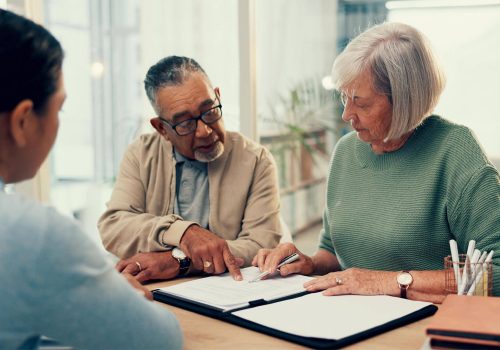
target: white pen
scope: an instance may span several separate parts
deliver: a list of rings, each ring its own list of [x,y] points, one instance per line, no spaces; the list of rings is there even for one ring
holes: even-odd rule
[[[294,253],[286,257],[278,264],[277,269],[278,269],[284,265],[287,264],[291,263],[299,259],[299,255],[296,253]],[[250,283],[255,282],[260,280],[264,277],[270,274],[270,272],[268,271],[264,271],[253,279],[248,282]]]
[[[486,251],[481,254],[481,256],[475,265],[475,268],[474,273],[472,278],[472,282],[469,287],[464,290],[464,295],[473,295],[477,285],[479,284],[483,276],[483,264],[485,261],[487,257],[487,253]]]
[[[457,294],[461,295],[466,294],[469,288],[471,283],[473,283],[473,267],[478,261],[481,255],[481,252],[477,249],[475,249],[473,253],[471,258],[467,257],[466,262],[464,266],[464,274],[462,277],[462,283],[459,290]]]
[[[486,263],[490,263],[492,260],[494,252],[494,250],[491,250],[487,256],[484,262]]]
[[[475,247],[476,241],[474,240],[470,240],[468,244],[467,255],[470,258],[468,259],[472,259],[473,254],[475,251]]]
[[[475,252],[475,247],[476,241],[474,240],[470,240],[468,244],[467,252],[466,254],[466,258],[464,262],[463,272],[462,279],[462,285],[460,286],[463,286],[462,291],[466,293],[465,287],[469,285],[472,281],[470,279],[471,276],[470,265],[473,255]]]
[[[449,242],[454,272],[455,276],[455,280],[457,287],[457,291],[461,284],[461,277],[459,267],[459,257],[457,243],[453,238]]]

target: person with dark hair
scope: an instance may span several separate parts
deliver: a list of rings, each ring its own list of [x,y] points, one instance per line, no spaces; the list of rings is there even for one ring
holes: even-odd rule
[[[52,147],[58,130],[58,113],[66,98],[62,71],[63,51],[58,41],[44,28],[27,19],[0,8],[0,130],[0,292],[0,349],[36,349],[41,343],[44,335],[79,349],[181,349],[182,335],[175,317],[165,308],[155,305],[144,297],[152,299],[151,293],[130,276],[118,274],[103,252],[79,227],[75,222],[51,209],[17,195],[5,193],[5,185],[32,178]]]
[[[122,259],[116,266],[119,271],[132,274],[141,282],[152,279],[168,279],[191,273],[219,274],[228,270],[236,280],[241,280],[240,265],[249,265],[259,248],[271,248],[277,245],[282,234],[279,213],[279,196],[276,166],[270,152],[260,145],[235,132],[225,131],[222,115],[222,105],[219,88],[213,88],[206,73],[193,58],[171,56],[163,59],[149,69],[145,79],[145,90],[157,116],[150,120],[157,133],[144,135],[130,146],[124,157],[107,210],[100,219],[99,227],[104,247]]]

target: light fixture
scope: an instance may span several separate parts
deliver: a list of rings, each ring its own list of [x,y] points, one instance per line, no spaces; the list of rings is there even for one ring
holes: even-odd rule
[[[332,90],[335,88],[331,75],[326,75],[328,76],[323,77],[321,81],[322,83],[323,88],[327,90]]]
[[[102,62],[96,61],[91,64],[91,76],[96,79],[100,79],[104,73],[104,65]]]

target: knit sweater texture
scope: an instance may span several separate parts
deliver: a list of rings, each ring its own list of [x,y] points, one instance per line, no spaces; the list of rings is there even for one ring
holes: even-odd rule
[[[345,136],[338,142],[331,160],[327,184],[327,196],[319,247],[337,255],[342,269],[354,267],[378,270],[443,270],[443,258],[450,254],[449,239],[456,239],[460,253],[465,253],[469,240],[475,240],[477,249],[484,251],[496,250],[493,260],[494,281],[493,286],[493,295],[500,296],[500,177],[498,171],[488,160],[477,140],[468,128],[454,124],[438,116],[430,116],[418,127],[402,148],[394,152],[377,155],[371,149],[370,145],[359,140],[354,132]]]

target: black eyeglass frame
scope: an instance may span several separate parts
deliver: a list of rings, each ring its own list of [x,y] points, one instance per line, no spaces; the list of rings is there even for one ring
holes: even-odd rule
[[[171,127],[175,131],[178,136],[186,136],[191,134],[195,132],[198,125],[198,120],[201,120],[204,124],[209,125],[214,124],[222,118],[222,105],[220,102],[219,97],[216,93],[216,100],[220,103],[217,105],[212,107],[206,111],[195,117],[190,118],[174,124],[172,124],[167,120],[159,116],[158,118],[164,123]],[[184,134],[180,134],[176,129],[178,125],[191,121],[195,121],[195,126],[193,130],[189,132]],[[220,116],[215,120],[208,122],[202,118],[207,115],[215,109],[220,109]]]

